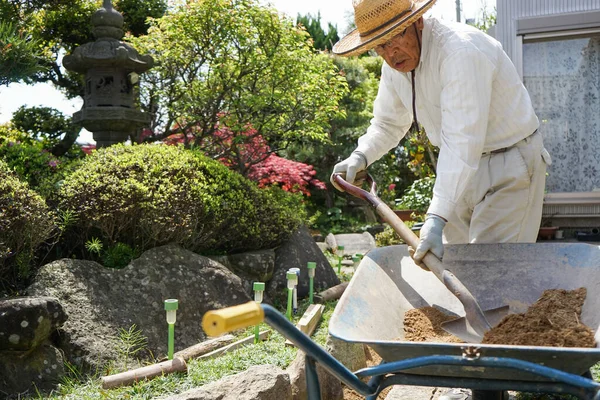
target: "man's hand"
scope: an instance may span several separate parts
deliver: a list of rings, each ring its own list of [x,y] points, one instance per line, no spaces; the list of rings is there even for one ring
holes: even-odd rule
[[[334,177],[335,174],[341,174],[344,179],[349,183],[353,184],[356,178],[357,173],[366,169],[367,165],[366,158],[362,154],[357,152],[353,152],[348,158],[341,162],[335,165],[333,172],[330,178],[330,181],[335,188],[340,191],[345,191],[335,182]]]
[[[445,226],[446,222],[443,218],[433,214],[428,214],[420,231],[420,241],[412,257],[417,264],[421,264],[423,258],[428,251],[430,251],[440,259],[442,259],[444,250],[442,239],[442,232]]]

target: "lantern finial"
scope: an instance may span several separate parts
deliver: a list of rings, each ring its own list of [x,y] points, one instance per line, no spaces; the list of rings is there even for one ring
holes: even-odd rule
[[[123,27],[123,17],[119,12],[114,9],[110,0],[103,0],[103,6],[94,13],[92,17],[93,33],[97,39],[104,38],[110,38],[118,40],[122,38],[124,34]]]

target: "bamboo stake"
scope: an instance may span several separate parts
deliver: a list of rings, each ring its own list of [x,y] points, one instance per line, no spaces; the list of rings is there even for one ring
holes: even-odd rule
[[[211,352],[225,345],[227,345],[233,342],[235,338],[233,335],[226,335],[211,339],[197,344],[177,352],[174,354],[174,358],[177,357],[181,358],[187,361],[190,359],[198,357]]]
[[[187,372],[187,363],[181,358],[173,358],[175,359],[158,363],[112,375],[106,376],[101,378],[102,386],[103,389],[108,389],[130,385],[140,380],[151,379],[155,377],[169,374],[175,372]]]
[[[340,284],[330,288],[315,295],[315,302],[322,303],[327,301],[339,299],[342,295],[348,285],[348,282],[344,282]]]
[[[203,355],[198,358],[201,359],[207,359],[216,357],[226,352],[243,346],[244,345],[254,343],[255,335],[253,335],[246,338],[230,344]],[[271,330],[267,330],[259,333],[259,339],[263,340],[267,339],[270,334]]]

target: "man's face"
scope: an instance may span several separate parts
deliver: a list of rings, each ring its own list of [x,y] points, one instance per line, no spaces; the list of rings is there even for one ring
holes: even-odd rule
[[[393,37],[385,43],[374,48],[375,52],[382,57],[391,68],[401,72],[409,72],[415,69],[418,65],[420,58],[421,51],[420,47],[421,37],[423,26],[423,18],[421,18],[412,25],[408,27],[402,32]]]

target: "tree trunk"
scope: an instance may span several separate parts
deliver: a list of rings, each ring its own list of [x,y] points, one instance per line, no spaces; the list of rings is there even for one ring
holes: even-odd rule
[[[51,149],[51,153],[55,156],[58,157],[62,156],[68,152],[76,141],[78,137],[81,129],[76,131],[74,130],[70,132],[66,132],[62,140]]]

